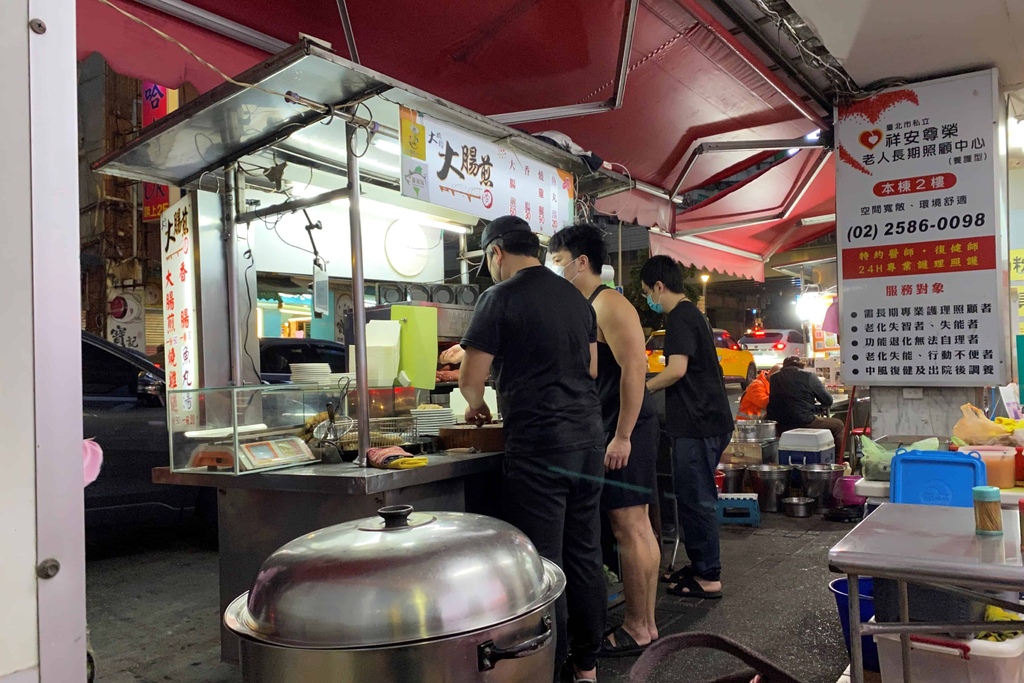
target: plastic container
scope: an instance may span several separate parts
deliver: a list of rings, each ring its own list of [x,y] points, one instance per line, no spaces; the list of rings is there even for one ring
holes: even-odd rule
[[[723,488],[726,478],[725,473],[720,469],[716,469],[714,477],[715,477],[715,482],[716,488],[720,494],[723,492]]]
[[[986,467],[980,456],[967,453],[942,451],[901,451],[893,457],[891,487],[891,499],[893,503],[953,506],[973,508],[972,487],[986,485],[987,479]]]
[[[1015,448],[1015,479],[1017,484],[1024,487],[1024,447],[1019,446]]]
[[[829,587],[836,601],[847,650],[849,654],[850,646],[849,594],[847,577],[830,581]],[[873,595],[873,579],[869,577],[859,577],[859,594],[861,622],[866,623],[873,620],[875,609]],[[876,672],[880,670],[877,647],[871,636],[862,636],[862,643],[863,661],[865,670]]]
[[[870,498],[883,498],[888,500],[890,496],[890,481],[875,481],[866,479],[862,479],[854,485],[854,492],[858,495]]]
[[[910,657],[913,681],[919,683],[1024,683],[1024,634],[1003,642],[994,642],[978,640],[955,640],[941,637],[925,636],[912,636]],[[895,634],[875,635],[882,683],[903,683],[903,672],[900,636]]]
[[[836,482],[834,490],[834,496],[841,506],[847,507],[863,505],[866,501],[866,496],[856,494],[856,486],[862,477],[858,475],[844,475]]]
[[[831,464],[835,462],[835,451],[836,447],[831,432],[827,430],[807,429],[795,429],[782,433],[779,442],[779,464],[796,466],[810,464]]]
[[[1016,448],[995,446],[978,446],[969,448],[968,453],[978,453],[985,464],[987,475],[987,484],[1002,489],[1014,488],[1016,484]]]

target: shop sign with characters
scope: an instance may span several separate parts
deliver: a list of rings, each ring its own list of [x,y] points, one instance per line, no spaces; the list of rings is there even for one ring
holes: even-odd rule
[[[521,216],[538,232],[550,235],[569,224],[574,212],[574,188],[572,174],[526,156],[515,150],[490,141],[479,135],[438,121],[403,106],[401,111],[402,195],[487,219],[505,215]]]
[[[196,428],[198,412],[193,393],[173,393],[178,391],[198,389],[197,330],[195,310],[196,293],[195,288],[194,217],[191,213],[191,197],[184,197],[161,215],[162,284],[165,368],[170,407],[171,431],[181,431]]]
[[[995,69],[887,90],[836,111],[837,175],[837,225],[840,262],[844,377],[856,385],[949,386],[988,386],[1008,382],[1007,337],[1008,323],[1005,193],[1005,145],[1000,135],[998,78]]]

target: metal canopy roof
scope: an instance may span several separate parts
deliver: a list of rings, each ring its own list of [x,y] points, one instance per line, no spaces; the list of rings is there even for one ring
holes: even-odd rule
[[[295,93],[305,100],[334,107],[337,111],[358,104],[357,116],[373,121],[369,128],[389,137],[397,137],[400,104],[505,144],[577,176],[579,192],[599,196],[627,188],[630,184],[623,176],[605,171],[593,173],[578,157],[490,119],[351,62],[305,40],[246,71],[234,80],[238,83],[224,83],[145,129],[139,137],[96,163],[93,168],[109,175],[182,187],[251,154],[272,146],[290,157],[344,167],[344,121],[332,115],[286,99],[281,94]],[[368,146],[369,161],[366,170],[371,172],[376,151]]]

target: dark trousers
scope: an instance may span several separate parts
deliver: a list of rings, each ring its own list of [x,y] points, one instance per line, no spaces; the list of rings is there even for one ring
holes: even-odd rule
[[[504,458],[502,492],[506,520],[523,531],[536,547],[541,556],[557,564],[566,573],[567,589],[556,605],[556,672],[568,657],[570,643],[573,664],[581,670],[594,669],[604,629],[607,604],[607,591],[603,568],[600,539],[600,503],[604,470],[604,449],[596,446],[584,450],[535,456],[510,453]]]
[[[714,479],[715,470],[731,438],[731,432],[724,435],[706,438],[675,438],[673,445],[674,485],[678,514],[684,537],[684,545],[691,565],[698,575],[708,581],[720,581],[721,570],[719,532],[717,514],[718,495]]]

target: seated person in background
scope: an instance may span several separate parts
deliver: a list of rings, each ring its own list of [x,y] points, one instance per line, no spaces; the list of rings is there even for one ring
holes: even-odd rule
[[[769,370],[761,372],[748,387],[741,398],[737,418],[742,419],[759,419],[763,418],[768,405],[770,393],[770,378],[782,369],[782,365],[776,365]]]
[[[767,419],[778,422],[778,433],[798,428],[826,429],[832,432],[837,451],[841,448],[845,424],[836,418],[817,417],[816,412],[820,408],[829,408],[834,401],[817,375],[804,371],[805,363],[800,357],[792,356],[784,360],[782,369],[770,378],[770,393],[767,408]]]

